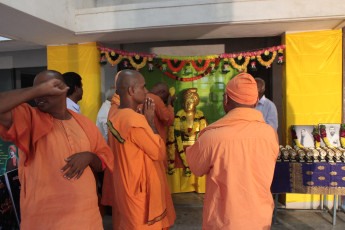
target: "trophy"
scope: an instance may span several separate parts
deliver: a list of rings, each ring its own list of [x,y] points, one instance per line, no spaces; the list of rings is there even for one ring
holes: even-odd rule
[[[280,146],[280,150],[282,157],[283,162],[289,162],[289,152],[282,146]]]
[[[290,148],[292,147],[288,145],[287,144],[286,149],[289,153],[290,158],[290,162],[296,162],[297,152],[292,148]]]
[[[323,149],[319,147],[317,148],[315,148],[319,151],[320,155],[320,162],[326,162],[326,160],[327,152]]]
[[[314,148],[310,148],[310,150],[311,150],[313,154],[312,157],[312,161],[315,162],[319,162],[319,159],[320,155],[319,151]]]
[[[335,162],[338,163],[342,162],[341,158],[343,154],[343,150],[342,152],[339,148],[334,148],[333,151],[335,152],[335,156],[334,159],[335,157]]]
[[[313,155],[314,157],[314,153],[312,149],[306,148],[305,149],[306,153],[306,157],[305,158],[307,163],[312,163],[314,160]]]
[[[325,147],[321,147],[322,149],[326,151],[327,155],[326,154],[326,159],[328,163],[334,163],[334,158],[335,152],[330,148]]]
[[[279,147],[278,157],[277,158],[277,162],[281,162],[282,161],[281,157],[282,159],[281,153],[282,155],[281,150],[283,146],[281,144]]]

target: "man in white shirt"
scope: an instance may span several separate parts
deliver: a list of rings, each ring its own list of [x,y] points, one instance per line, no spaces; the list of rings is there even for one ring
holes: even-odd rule
[[[270,125],[276,130],[277,130],[278,126],[278,117],[277,110],[275,105],[272,101],[265,97],[264,92],[265,94],[265,82],[263,79],[259,78],[255,78],[257,85],[259,97],[259,102],[256,108],[255,109],[261,112],[266,123]]]
[[[115,88],[113,87],[112,87],[108,89],[105,94],[106,99],[103,103],[98,113],[97,117],[96,126],[98,127],[106,141],[108,141],[108,138],[107,121],[108,114],[111,106],[111,100],[115,92]]]
[[[80,75],[74,72],[67,72],[63,74],[63,75],[64,80],[69,89],[67,93],[67,97],[66,100],[67,104],[67,108],[75,112],[80,113],[81,113],[80,107],[77,103],[81,100],[83,95],[82,80]]]

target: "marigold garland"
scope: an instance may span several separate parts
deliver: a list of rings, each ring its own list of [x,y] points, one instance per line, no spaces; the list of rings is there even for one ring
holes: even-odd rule
[[[194,69],[199,72],[203,72],[208,68],[210,63],[210,59],[204,60],[205,63],[204,64],[202,67],[199,67],[197,63],[195,62],[197,61],[192,60],[191,62]]]
[[[321,138],[319,132],[318,128],[315,126],[313,129],[313,130],[312,134],[314,139],[315,147],[318,147],[316,148],[320,147]]]
[[[247,65],[249,64],[250,58],[251,57],[245,57],[245,61],[242,65],[238,65],[235,60],[236,59],[232,58],[229,59],[232,66],[238,70],[240,72],[247,72]]]
[[[114,57],[116,53],[114,52],[111,52],[112,53],[110,54],[109,54],[110,52],[105,51],[104,50],[107,59],[109,63],[113,66],[119,64],[121,61],[123,57],[122,55],[118,54],[118,58],[117,58],[114,60],[111,58]],[[114,56],[113,54],[114,53]]]
[[[327,137],[326,128],[326,126],[324,125],[320,125],[320,134],[322,139],[327,147],[336,147],[332,145],[331,145]]]
[[[275,51],[273,51],[272,58],[270,60],[266,61],[263,60],[260,54],[259,56],[258,54],[257,58],[258,62],[262,65],[267,67],[265,68],[270,68],[271,66],[271,65],[275,59],[277,54],[277,52]]]
[[[193,124],[193,128],[191,129],[188,128],[186,117],[186,113],[184,110],[180,110],[175,117],[174,125],[169,127],[168,132],[168,141],[167,145],[168,161],[168,174],[171,175],[175,173],[175,157],[176,147],[183,164],[185,168],[185,174],[188,178],[191,174],[191,170],[190,172],[189,166],[186,160],[186,156],[184,151],[182,138],[181,127],[183,128],[184,137],[188,138],[194,135],[198,136],[199,132],[205,128],[207,124],[203,112],[198,110],[195,112]]]
[[[345,124],[341,124],[340,131],[340,136],[341,144],[342,148],[345,148]]]
[[[145,66],[147,62],[147,57],[142,57],[143,59],[141,63],[137,64],[132,57],[128,57],[129,60],[132,66],[137,70],[139,70]],[[138,59],[141,57],[139,55],[139,58],[137,56],[134,58]]]
[[[294,145],[296,145],[300,148],[304,148],[304,146],[300,144],[299,140],[298,140],[296,132],[295,127],[293,124],[291,127],[292,140],[293,138]]]
[[[173,73],[176,73],[181,71],[185,64],[185,61],[181,60],[178,66],[176,67],[174,67],[170,59],[167,59],[166,62],[170,69],[170,71],[171,69]]]
[[[173,74],[166,71],[166,67],[165,69],[164,66],[166,63],[161,64],[163,65],[156,64],[157,68],[162,71],[165,75],[175,80],[187,82],[188,81],[194,81],[202,78],[203,77],[207,76],[212,70],[212,69],[217,68],[218,64],[220,63],[220,59],[216,59],[215,61],[215,65],[214,67],[210,67],[203,73],[199,75],[189,78],[184,78],[176,76]]]

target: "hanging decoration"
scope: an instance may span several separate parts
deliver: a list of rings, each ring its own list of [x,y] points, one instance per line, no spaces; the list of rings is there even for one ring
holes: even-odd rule
[[[249,64],[250,58],[249,56],[245,57],[244,61],[243,58],[243,56],[239,56],[236,58],[230,58],[230,62],[232,66],[240,72],[247,72],[247,65]],[[242,64],[237,64],[240,62],[242,62]]]
[[[129,56],[128,58],[132,66],[138,71],[145,66],[147,61],[147,57],[142,57],[138,55],[134,55],[136,56],[134,58]]]
[[[343,148],[345,148],[345,124],[341,124],[340,132],[340,136],[341,146]]]
[[[320,125],[320,134],[323,141],[327,147],[333,147],[335,146],[331,145],[327,137],[326,128],[326,126],[324,125]]]
[[[153,72],[154,65],[153,62],[153,58],[149,57],[151,58],[148,58],[148,70],[149,72]]]
[[[229,59],[228,58],[224,58],[223,60],[223,64],[222,73],[226,74],[226,73],[230,72],[230,66]]]
[[[197,60],[192,60],[191,63],[193,67],[196,71],[200,73],[205,71],[209,66],[210,62],[210,59],[202,60],[203,59],[199,59],[196,61]]]
[[[248,67],[253,71],[257,70],[257,65],[258,63],[267,68],[270,68],[274,60],[278,57],[277,64],[284,64],[284,53],[285,45],[280,45],[250,52],[230,53],[226,53],[218,55],[192,56],[173,56],[150,54],[145,53],[129,52],[121,50],[113,49],[101,46],[98,47],[101,52],[100,63],[104,65],[107,61],[112,66],[117,65],[121,62],[125,68],[133,68],[138,71],[147,65],[148,71],[153,73],[154,67],[155,59],[159,59],[162,65],[156,64],[156,65],[164,74],[172,78],[185,81],[191,81],[199,79],[208,74],[215,72],[220,60],[224,61],[221,69],[224,74],[230,72],[230,65],[240,72],[246,72]],[[183,78],[175,76],[178,73],[183,70],[185,75],[190,75],[193,71],[193,67],[195,71],[197,71],[198,75],[190,78]]]
[[[296,132],[295,127],[293,124],[291,127],[291,132],[294,145],[298,146],[300,148],[304,148],[304,146],[300,144],[300,143],[297,136]]]
[[[156,65],[158,69],[162,71],[165,75],[175,80],[182,81],[186,81],[184,82],[191,81],[192,81],[200,79],[203,77],[204,77],[209,74],[212,70],[212,68],[216,68],[218,65],[220,61],[220,59],[216,59],[215,62],[215,66],[213,67],[210,66],[206,71],[201,74],[198,75],[193,77],[187,78],[185,78],[179,77],[171,73],[166,71],[167,70],[163,70],[163,67],[157,63]]]
[[[173,73],[174,74],[176,74],[181,71],[185,64],[185,61],[181,60],[174,59],[174,60],[167,59],[165,60],[168,66]]]
[[[257,56],[257,59],[260,64],[264,66],[266,66],[266,68],[270,68],[271,66],[271,65],[276,57],[277,53],[276,51],[272,51],[274,52],[272,53],[267,50],[264,52],[264,56],[268,57],[268,60],[266,61],[263,60],[262,55],[262,54]]]

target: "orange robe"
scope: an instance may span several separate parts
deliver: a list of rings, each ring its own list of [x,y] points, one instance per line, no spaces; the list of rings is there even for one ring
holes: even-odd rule
[[[172,125],[174,122],[175,115],[174,114],[174,110],[172,106],[170,105],[166,106],[163,101],[160,97],[154,94],[148,92],[147,97],[149,97],[154,100],[155,106],[155,116],[154,120],[156,128],[158,132],[164,141],[165,143],[167,139],[167,127]]]
[[[118,109],[114,116],[110,117],[108,126],[111,133],[109,136],[109,143],[114,154],[114,165],[113,178],[114,188],[113,223],[114,229],[129,230],[159,230],[173,225],[174,221],[176,217],[164,169],[163,162],[166,158],[165,143],[159,135],[154,133],[143,115],[139,114],[131,109]]]
[[[84,116],[69,110],[72,115],[71,120],[62,120],[54,119],[50,114],[42,112],[36,108],[32,108],[27,104],[22,104],[12,110],[12,126],[7,130],[4,126],[0,126],[0,134],[3,139],[12,141],[23,151],[19,151],[19,177],[21,184],[20,204],[21,208],[21,230],[44,229],[58,230],[87,229],[103,229],[102,219],[99,212],[95,178],[90,167],[86,168],[82,176],[77,180],[64,178],[61,168],[67,163],[63,160],[78,152],[89,151],[94,153],[101,159],[103,168],[113,165],[113,156],[103,137],[93,122]]]
[[[232,110],[223,118],[205,128],[201,133],[196,143],[187,149],[186,154],[188,163],[192,172],[198,176],[206,175],[206,192],[204,201],[203,218],[203,229],[207,230],[220,229],[242,230],[257,229],[270,229],[274,205],[270,189],[273,177],[277,155],[279,151],[279,147],[277,133],[271,126],[266,124],[261,113],[255,109],[247,108],[237,108]]]
[[[101,204],[104,205],[108,206],[112,206],[114,201],[113,199],[114,193],[113,184],[112,173],[109,169],[105,169],[104,171],[103,184],[102,189],[102,193]],[[115,94],[114,95],[111,101],[111,107],[108,114],[108,118],[114,115],[117,109],[120,104],[120,100],[119,95]],[[108,129],[108,138],[110,134]]]

